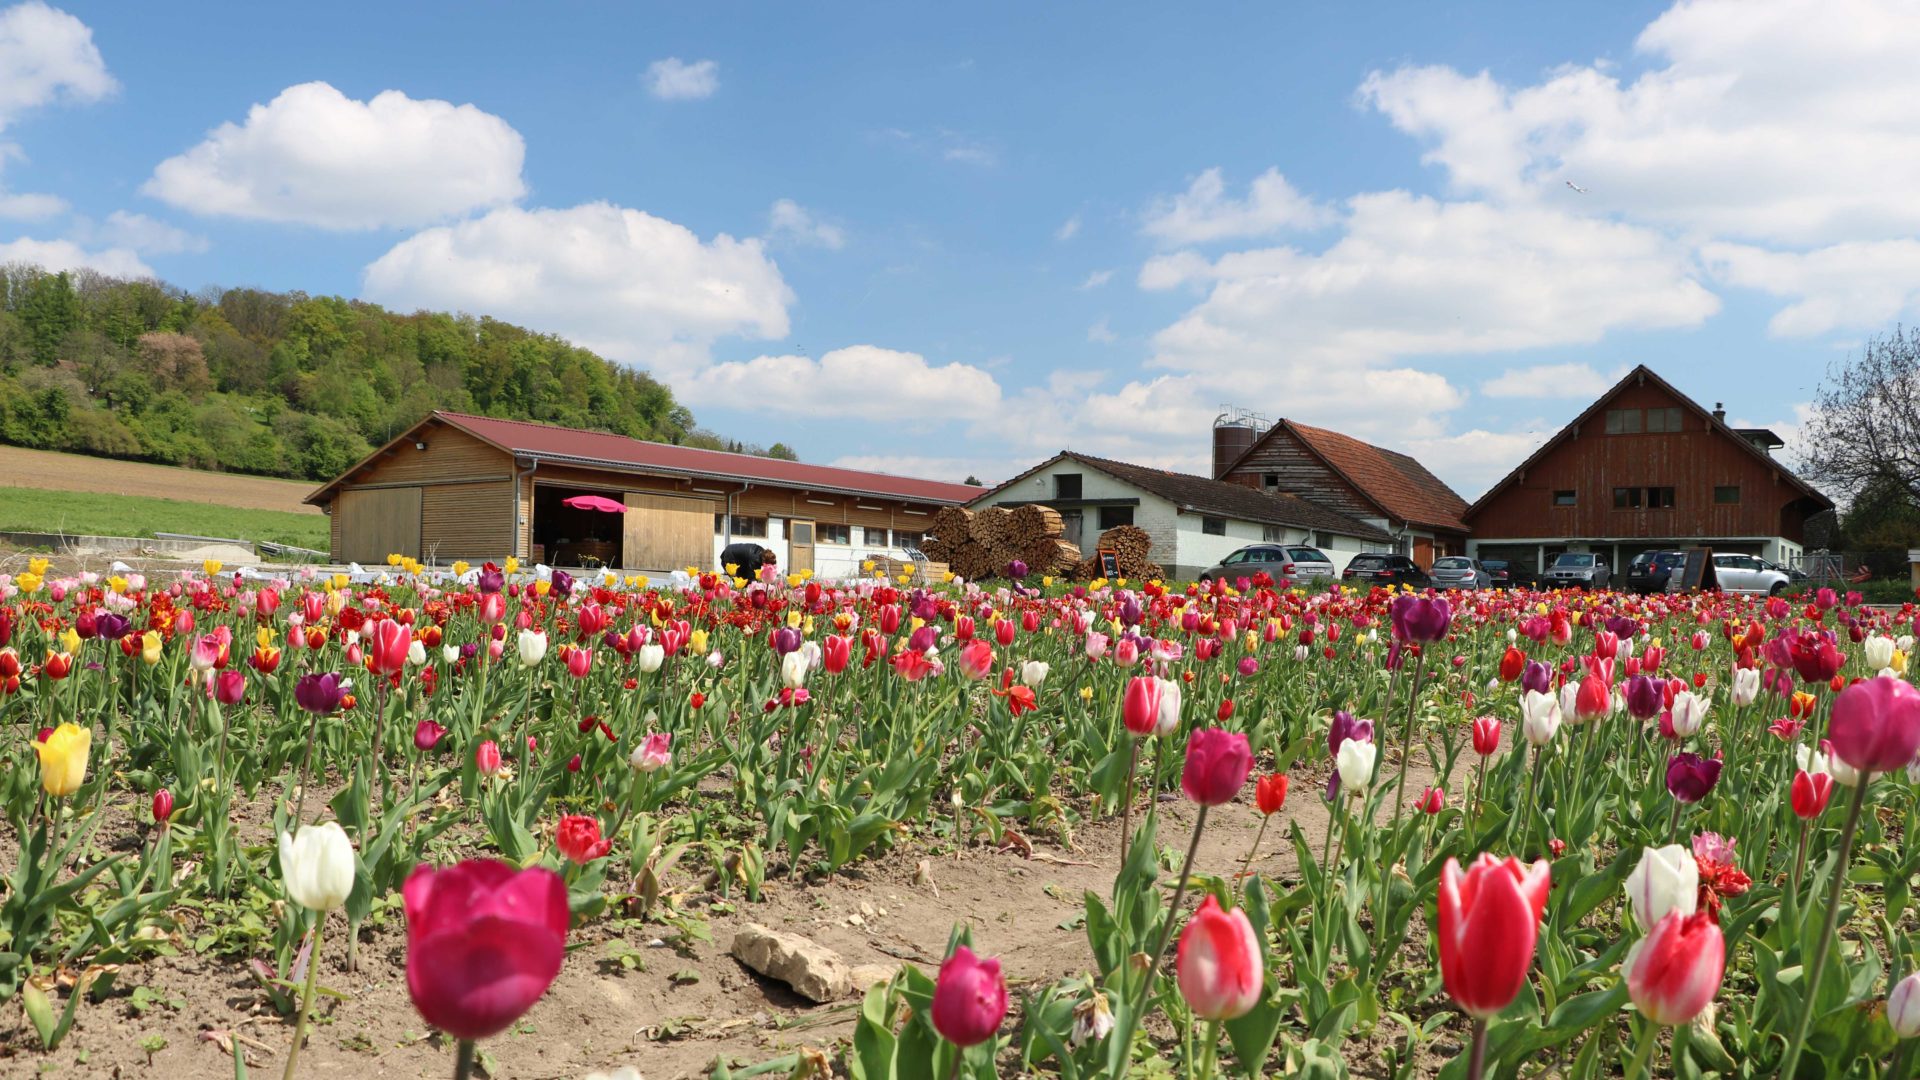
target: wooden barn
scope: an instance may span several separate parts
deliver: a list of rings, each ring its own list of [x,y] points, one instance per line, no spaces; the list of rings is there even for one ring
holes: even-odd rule
[[[526,562],[658,572],[690,566],[712,568],[723,546],[740,539],[771,548],[787,571],[813,570],[824,576],[848,576],[867,558],[917,547],[933,511],[977,497],[978,487],[649,442],[609,433],[436,411],[307,498],[331,516],[331,557],[338,562],[383,563],[391,553],[433,562],[500,560],[511,554]],[[624,505],[625,512],[576,509],[564,501],[579,495],[599,496]]]
[[[1604,554],[1616,575],[1642,551],[1701,545],[1787,564],[1802,552],[1808,518],[1833,508],[1833,503],[1770,454],[1783,441],[1767,429],[1730,428],[1721,409],[1707,410],[1643,365],[1635,368],[1465,511],[1476,554],[1537,570],[1562,551]]]

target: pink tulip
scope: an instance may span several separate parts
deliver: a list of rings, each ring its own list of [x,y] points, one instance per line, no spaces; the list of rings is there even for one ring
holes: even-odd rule
[[[218,673],[214,678],[213,690],[215,699],[221,704],[231,706],[239,703],[245,695],[246,681],[244,674],[237,670],[226,670]]]
[[[979,959],[967,946],[961,945],[943,963],[939,971],[930,1011],[933,1025],[942,1036],[959,1047],[969,1047],[991,1039],[997,1032],[1008,1007],[1007,991],[998,958]]]
[[[1868,772],[1889,772],[1904,768],[1920,749],[1920,690],[1904,680],[1890,676],[1881,676],[1854,683],[1834,699],[1828,738],[1840,759],[1856,769]]]
[[[1725,948],[1722,931],[1705,909],[1689,915],[1677,909],[1668,912],[1646,937],[1631,947],[1622,968],[1632,1001],[1645,1017],[1660,1025],[1672,1027],[1690,1023],[1711,1002],[1721,985],[1724,972]]]
[[[378,674],[391,675],[404,670],[409,649],[412,643],[411,631],[408,627],[390,619],[382,619],[368,626],[363,636],[367,643],[367,658],[372,670]]]
[[[570,674],[576,678],[585,678],[590,672],[592,666],[593,654],[589,649],[576,647],[568,650],[565,656],[565,664]]]
[[[494,860],[469,860],[442,871],[418,865],[402,888],[407,928],[407,983],[413,1004],[427,1022],[463,1041],[498,1035],[521,1016],[543,995],[561,968],[570,916],[566,888],[560,876],[540,866],[520,871]]]
[[[984,640],[974,639],[962,646],[959,651],[958,663],[963,674],[972,679],[983,679],[990,673],[993,661],[993,646]]]
[[[1192,732],[1187,746],[1182,776],[1182,788],[1189,798],[1204,806],[1222,805],[1232,800],[1244,786],[1252,768],[1253,756],[1246,734],[1215,729],[1199,729]]]
[[[1123,700],[1123,721],[1128,733],[1138,737],[1145,737],[1153,734],[1160,708],[1161,688],[1159,679],[1149,675],[1133,677],[1128,683]]]
[[[1242,910],[1223,911],[1214,895],[1208,895],[1181,934],[1176,959],[1178,989],[1196,1017],[1210,1021],[1229,1020],[1243,1016],[1258,1004],[1264,989],[1264,957],[1248,918]]]

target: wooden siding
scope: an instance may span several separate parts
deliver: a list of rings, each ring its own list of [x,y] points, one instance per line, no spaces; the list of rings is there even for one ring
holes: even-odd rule
[[[421,528],[421,549],[417,557],[442,564],[458,559],[481,561],[502,559],[508,554],[512,535],[511,480],[471,483],[430,485],[422,488]]]
[[[329,517],[329,559],[336,563],[342,561],[342,526],[343,518],[340,512],[340,500],[337,494],[333,499],[329,500],[325,507]]]
[[[443,425],[431,425],[417,437],[428,447],[424,452],[416,449],[413,441],[403,441],[366,464],[363,468],[345,479],[346,485],[352,487],[400,483],[443,483],[498,479],[509,474],[512,467],[511,455],[456,429]]]
[[[382,565],[391,553],[418,557],[421,535],[422,489],[416,486],[345,490],[337,500],[336,515],[342,519],[340,547],[334,554],[339,561]]]
[[[714,515],[722,505],[703,498],[687,498],[641,493],[627,493],[624,500],[629,508],[623,520],[623,567],[632,570],[672,571],[689,565],[705,568],[713,558]]]
[[[1286,429],[1276,431],[1245,461],[1221,479],[1253,488],[1291,494],[1356,518],[1379,518],[1385,516],[1382,511],[1317,457]],[[1278,474],[1278,483],[1269,490],[1264,479],[1267,474]]]
[[[1508,538],[1624,538],[1675,539],[1693,537],[1782,536],[1799,543],[1803,531],[1806,495],[1774,464],[1757,456],[1656,385],[1645,383],[1627,386],[1587,422],[1476,511],[1469,523],[1478,542]],[[1681,431],[1607,435],[1606,412],[1615,409],[1646,409],[1681,407]],[[1670,509],[1614,509],[1613,489],[1617,487],[1673,487],[1675,505]],[[1736,485],[1741,491],[1738,504],[1715,503],[1715,487]],[[1555,491],[1575,491],[1574,506],[1554,506]]]

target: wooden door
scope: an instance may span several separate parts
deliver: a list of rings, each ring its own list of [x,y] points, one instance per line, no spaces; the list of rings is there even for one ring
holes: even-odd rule
[[[789,566],[785,568],[792,573],[812,570],[814,566],[814,523],[810,521],[789,520],[787,524],[789,556]]]
[[[705,568],[712,563],[714,555],[714,516],[718,511],[717,504],[709,500],[633,492],[627,492],[624,501],[629,509],[624,516],[621,563],[624,569],[668,572],[690,566]]]
[[[340,550],[335,556],[342,561],[384,566],[390,553],[420,558],[422,489],[418,487],[394,487],[342,491],[337,501],[334,513],[340,518],[341,536]]]
[[[1412,559],[1420,568],[1423,572],[1430,570],[1434,561],[1434,542],[1431,538],[1423,537],[1415,537],[1413,544],[1413,550]]]

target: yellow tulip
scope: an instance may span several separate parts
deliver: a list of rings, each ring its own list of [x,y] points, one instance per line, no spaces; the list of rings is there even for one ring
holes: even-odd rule
[[[267,648],[272,646],[275,635],[273,628],[269,626],[262,626],[257,629],[255,637],[257,646],[261,648]]]
[[[1889,665],[1896,673],[1905,674],[1908,666],[1907,654],[1903,651],[1896,649],[1891,656]]]
[[[42,577],[39,573],[29,572],[15,576],[15,583],[23,594],[31,594],[38,591],[42,583]]]
[[[925,620],[919,616],[915,616],[910,619],[909,626],[909,632],[922,628],[925,624]]]
[[[161,659],[164,640],[161,634],[154,630],[150,630],[141,636],[141,654],[143,662],[149,665],[156,665]]]
[[[85,781],[91,737],[90,729],[64,722],[45,740],[34,745],[40,763],[42,787],[47,794],[56,798],[64,797],[76,791]]]
[[[203,561],[203,569],[207,577],[212,577],[218,575],[221,571],[224,565],[222,561],[215,559],[208,559]]]
[[[897,576],[897,581],[901,584],[905,585],[910,583],[912,579],[912,573],[902,573]]]
[[[800,611],[796,610],[790,610],[787,614],[787,625],[792,628],[800,628],[802,621],[802,616]]]
[[[325,605],[328,615],[337,616],[345,608],[347,600],[346,595],[343,591],[335,591],[328,594]]]
[[[727,574],[731,577],[738,577],[739,564],[735,563],[727,563],[724,567]]]
[[[30,558],[28,565],[28,571],[34,575],[44,577],[50,566],[50,561],[43,557]]]
[[[69,627],[59,635],[58,639],[62,647],[62,651],[71,654],[77,653],[81,646],[81,640],[75,628]]]
[[[689,643],[693,652],[698,655],[706,655],[709,638],[709,632],[704,629],[697,629],[692,631],[689,637]]]
[[[520,565],[518,561],[517,557],[509,556],[505,561],[503,565],[503,570],[504,574],[509,575],[516,573]]]
[[[876,565],[874,560],[869,559],[862,561],[861,566],[863,572],[870,573],[874,571]]]
[[[804,583],[805,579],[801,574],[794,573],[787,575],[786,580],[789,588],[797,588]]]
[[[350,585],[350,576],[343,572],[334,574],[331,579],[332,590],[344,590]]]
[[[456,560],[451,566],[453,573],[457,576],[464,576],[470,568],[470,562],[463,560]]]
[[[1043,587],[1051,587],[1054,581],[1053,577],[1050,575],[1043,575],[1042,582]]]
[[[637,575],[633,580],[633,588],[636,590],[644,590],[648,588],[650,584],[650,578],[646,575]]]
[[[126,578],[118,576],[113,576],[108,579],[108,583],[112,591],[117,594],[124,594],[128,591],[129,584]]]
[[[542,580],[535,583],[535,588],[536,594],[541,597],[547,596],[551,589],[551,581]]]
[[[1094,691],[1091,686],[1081,687],[1079,692],[1082,702],[1089,702],[1093,699]]]
[[[746,579],[736,576],[732,577],[734,589],[744,589],[747,585]]]
[[[389,553],[386,558],[386,562],[391,567],[398,567],[403,557],[397,553]]]
[[[812,636],[815,629],[815,622],[812,616],[808,615],[804,620],[800,627],[804,636]]]
[[[950,583],[955,579],[955,574],[950,570],[943,573],[942,578],[944,583]]]

